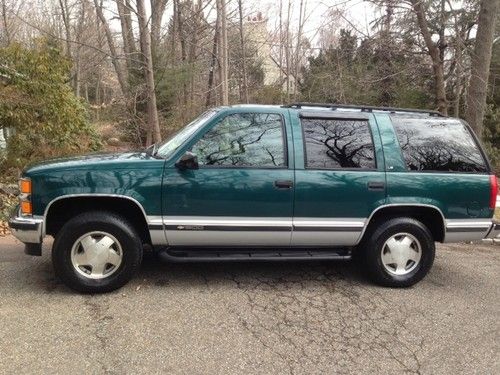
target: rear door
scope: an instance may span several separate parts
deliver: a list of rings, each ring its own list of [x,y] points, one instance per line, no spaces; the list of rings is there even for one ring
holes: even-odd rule
[[[384,203],[386,198],[385,177],[385,168],[378,128],[371,114],[366,113],[304,112],[296,117],[293,126],[296,143],[295,204],[294,210],[292,246],[346,246],[355,245],[359,240],[368,218],[375,208]]]
[[[173,246],[289,246],[291,240],[293,193],[293,161],[289,157],[287,134],[291,145],[291,134],[287,130],[287,110],[269,109],[244,110],[226,111],[205,128],[204,132],[188,144],[184,151],[189,150],[198,156],[199,170],[179,170],[172,165],[167,167],[165,173],[163,199],[164,224],[168,243]]]

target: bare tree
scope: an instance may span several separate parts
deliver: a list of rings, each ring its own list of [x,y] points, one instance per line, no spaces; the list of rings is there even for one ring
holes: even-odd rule
[[[228,71],[228,47],[227,24],[227,17],[226,0],[217,0],[217,16],[219,32],[218,53],[218,57],[220,66],[219,73],[220,87],[221,105],[229,105],[229,94]]]
[[[94,0],[95,10],[96,8],[96,13],[103,27],[108,44],[110,52],[111,61],[115,70],[118,79],[122,94],[126,97],[128,93],[128,80],[125,73],[122,68],[120,64],[117,51],[112,33],[109,25],[104,15],[103,10],[103,4],[97,0]]]
[[[144,67],[143,65],[146,87],[148,130],[146,142],[149,146],[152,142],[156,143],[161,141],[161,136],[158,115],[156,100],[155,84],[151,46],[151,35],[148,26],[148,21],[144,5],[144,0],[137,0],[137,14],[139,26],[139,31],[141,50],[144,62]]]
[[[295,52],[295,61],[294,80],[295,78],[294,85],[294,100],[296,100],[298,96],[298,79],[300,70],[301,50],[302,36],[305,18],[305,9],[306,5],[304,0],[300,0],[299,12],[299,16],[297,38],[297,42]]]
[[[437,43],[433,41],[431,32],[429,28],[424,5],[422,0],[410,0],[412,6],[417,18],[417,23],[425,43],[429,56],[431,57],[434,76],[435,92],[438,111],[447,116],[448,104],[446,95],[445,84],[444,65],[443,50],[440,50],[440,46],[444,45],[443,39],[444,35],[444,28],[441,28],[440,33],[440,38]],[[442,0],[442,13],[444,13],[444,0]]]
[[[71,15],[67,0],[59,0],[59,6],[61,11],[61,15],[65,31],[66,54],[69,59],[73,58],[72,57],[71,50],[71,32],[70,17]]]
[[[3,29],[5,36],[6,45],[8,45],[11,43],[11,39],[9,27],[9,23],[7,17],[7,6],[6,0],[2,0],[1,7],[2,5],[2,17]]]
[[[285,48],[285,53],[286,75],[286,102],[290,102],[291,87],[290,83],[291,83],[290,79],[291,71],[291,34],[290,30],[291,14],[291,0],[288,0],[287,15],[285,43],[286,43]]]
[[[478,26],[475,45],[471,63],[471,73],[467,97],[466,119],[473,129],[478,137],[482,137],[483,129],[483,121],[486,104],[486,100],[489,74],[492,52],[496,18],[500,9],[500,0],[481,0],[478,22]]]
[[[242,73],[241,71],[242,79],[242,98],[245,103],[248,103],[248,79],[247,75],[246,56],[246,51],[243,21],[243,11],[242,0],[238,0],[239,22],[239,31],[241,48],[242,62]]]
[[[150,0],[151,6],[151,45],[153,60],[154,63],[157,63],[159,58],[158,53],[160,43],[161,35],[161,23],[168,1],[169,0]]]
[[[125,55],[125,60],[129,76],[133,68],[137,66],[137,59],[138,61],[137,50],[133,30],[131,12],[131,5],[129,0],[115,0],[117,5],[118,15],[120,21],[121,27],[121,31],[123,43],[123,48]]]
[[[218,45],[219,39],[219,20],[217,19],[214,34],[212,48],[210,70],[209,68],[208,82],[206,96],[205,106],[208,107],[212,104],[212,94],[214,82],[216,65],[217,63],[217,52],[219,48]],[[217,18],[220,16],[217,14]]]

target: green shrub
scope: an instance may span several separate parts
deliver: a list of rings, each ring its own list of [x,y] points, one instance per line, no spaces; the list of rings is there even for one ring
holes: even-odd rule
[[[13,134],[8,139],[5,159],[0,167],[2,171],[22,168],[30,162],[46,158],[78,153],[90,150],[97,150],[100,146],[97,134],[89,123],[87,109],[81,100],[75,96],[68,83],[70,74],[71,64],[60,52],[56,46],[44,40],[39,40],[32,49],[16,44],[0,49],[0,123],[2,127],[8,127]]]

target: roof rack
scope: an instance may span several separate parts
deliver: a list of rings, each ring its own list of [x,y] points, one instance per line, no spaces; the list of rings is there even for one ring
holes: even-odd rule
[[[444,115],[437,111],[424,110],[420,109],[397,108],[393,107],[383,107],[371,106],[359,105],[339,104],[319,103],[298,102],[281,106],[284,108],[295,108],[300,109],[303,107],[309,107],[328,108],[333,110],[342,109],[357,109],[363,112],[384,111],[392,113],[402,112],[407,113],[414,113],[427,114],[431,116],[444,117]]]

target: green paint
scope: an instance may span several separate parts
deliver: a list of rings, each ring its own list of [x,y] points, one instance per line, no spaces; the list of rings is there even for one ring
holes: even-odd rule
[[[234,106],[220,109],[218,113],[195,133],[166,160],[154,158],[143,153],[104,154],[48,161],[29,167],[23,174],[33,179],[33,202],[35,215],[42,215],[50,201],[60,196],[72,194],[112,194],[125,195],[136,199],[144,208],[148,215],[282,217],[366,218],[378,207],[385,204],[428,204],[438,207],[447,218],[490,218],[494,213],[488,208],[489,198],[489,180],[488,175],[447,173],[419,173],[407,172],[389,116],[385,114],[369,115],[369,122],[375,146],[377,166],[375,170],[358,171],[354,170],[309,170],[305,168],[303,138],[297,110],[278,107],[260,106]],[[232,114],[245,112],[274,113],[282,115],[285,124],[288,159],[288,167],[279,169],[225,168],[206,167],[198,170],[179,171],[174,164],[185,152],[223,117]],[[291,180],[294,184],[293,189],[277,189],[273,183],[277,180]],[[374,191],[368,189],[368,182],[386,182],[386,190]]]

